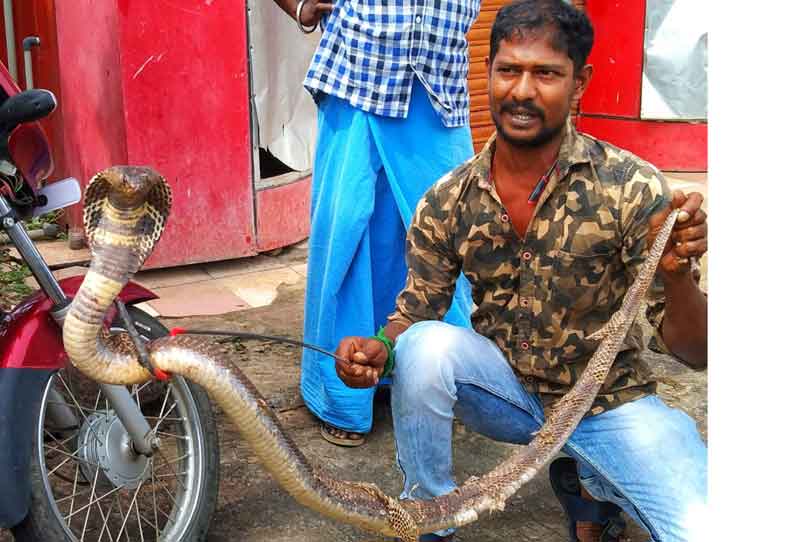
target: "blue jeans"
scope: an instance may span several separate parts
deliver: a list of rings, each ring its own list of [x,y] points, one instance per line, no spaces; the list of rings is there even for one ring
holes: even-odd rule
[[[398,463],[404,474],[404,488],[401,498],[427,499],[450,492],[456,486],[452,476],[452,420],[455,415],[469,428],[494,440],[518,444],[528,443],[544,421],[544,413],[538,397],[523,388],[501,352],[493,342],[471,330],[435,321],[427,321],[413,325],[398,338],[392,394],[392,403]],[[698,540],[705,521],[706,483],[706,448],[692,419],[681,411],[667,407],[657,396],[648,396],[595,416],[583,419],[562,451],[577,460],[581,483],[595,499],[614,502],[646,529],[657,542]]]

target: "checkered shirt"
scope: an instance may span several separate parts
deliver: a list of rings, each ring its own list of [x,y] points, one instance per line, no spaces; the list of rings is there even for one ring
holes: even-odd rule
[[[324,31],[304,82],[305,86],[317,101],[324,92],[345,100],[361,110],[388,117],[407,118],[413,77],[417,77],[427,90],[433,106],[447,127],[465,126],[469,116],[469,99],[467,90],[468,50],[466,35],[479,12],[481,0],[336,0],[333,11],[324,20]]]

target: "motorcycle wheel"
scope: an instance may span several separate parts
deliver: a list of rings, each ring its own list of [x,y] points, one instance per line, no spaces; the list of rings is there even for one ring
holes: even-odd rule
[[[150,458],[131,452],[131,443],[118,418],[97,384],[68,366],[52,376],[45,390],[35,433],[32,467],[32,500],[28,517],[12,531],[18,542],[69,542],[140,541],[197,542],[205,540],[217,498],[219,467],[219,451],[215,419],[208,396],[202,389],[180,377],[173,377],[167,382],[152,381],[128,388],[160,440],[161,445]],[[167,335],[168,329],[140,309],[129,307],[129,314],[145,341]],[[55,409],[64,408],[73,413],[71,426],[64,426],[64,416],[54,416]],[[121,332],[124,326],[114,324],[110,331]]]

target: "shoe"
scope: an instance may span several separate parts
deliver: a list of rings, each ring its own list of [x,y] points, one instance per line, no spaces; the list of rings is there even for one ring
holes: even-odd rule
[[[621,515],[620,507],[612,503],[596,501],[583,497],[575,460],[567,457],[555,459],[550,465],[549,472],[551,485],[554,492],[561,504],[568,520],[569,538],[570,542],[620,542],[626,525]]]
[[[336,445],[344,447],[356,447],[360,446],[365,442],[366,438],[365,434],[346,431],[335,427],[322,421],[320,430],[321,436],[327,441]]]

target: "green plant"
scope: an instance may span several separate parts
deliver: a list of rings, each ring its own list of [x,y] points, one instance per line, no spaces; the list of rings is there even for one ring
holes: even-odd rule
[[[55,210],[33,218],[25,222],[25,228],[29,231],[38,229],[42,228],[44,224],[51,224],[56,223],[62,214],[62,210]]]
[[[10,255],[8,248],[0,248],[0,309],[8,309],[17,304],[17,302],[31,293],[33,289],[25,283],[25,279],[31,275],[29,268],[22,262]]]

